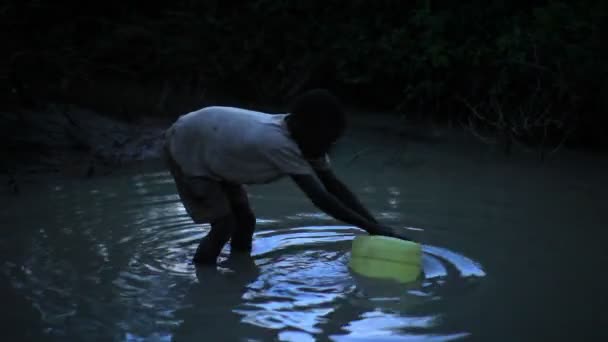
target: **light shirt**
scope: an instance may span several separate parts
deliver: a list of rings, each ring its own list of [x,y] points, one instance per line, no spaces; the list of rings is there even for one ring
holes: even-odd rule
[[[326,156],[320,160],[309,161],[305,159],[296,143],[291,137],[284,120],[287,114],[272,114],[232,107],[211,106],[183,115],[167,130],[166,135],[169,150],[175,161],[186,175],[207,177],[215,180],[243,184],[261,184],[270,182],[291,174],[314,174],[314,169],[329,168],[329,158]]]

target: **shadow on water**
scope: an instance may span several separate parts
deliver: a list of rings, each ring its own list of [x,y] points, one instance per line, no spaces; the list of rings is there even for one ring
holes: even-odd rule
[[[0,273],[0,300],[3,308],[0,312],[0,320],[3,326],[2,333],[3,339],[14,341],[41,341],[44,335],[44,326],[40,312],[32,301],[19,289],[15,287],[12,280],[5,275]]]
[[[256,331],[251,330],[245,333],[241,326],[241,315],[234,311],[242,302],[249,285],[257,279],[260,274],[260,271],[252,257],[242,256],[231,256],[217,267],[197,267],[195,272],[197,280],[187,291],[181,305],[174,313],[175,318],[181,322],[173,332],[172,341],[237,340],[243,336],[263,338],[273,336],[255,336]]]

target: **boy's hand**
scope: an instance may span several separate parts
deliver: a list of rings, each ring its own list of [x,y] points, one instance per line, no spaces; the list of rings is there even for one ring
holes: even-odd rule
[[[403,234],[400,230],[378,224],[373,219],[371,220],[360,214],[346,205],[327,190],[316,177],[309,175],[303,175],[295,174],[290,177],[313,203],[318,208],[329,215],[339,220],[353,225],[363,229],[370,234],[388,236],[411,241],[411,239]]]

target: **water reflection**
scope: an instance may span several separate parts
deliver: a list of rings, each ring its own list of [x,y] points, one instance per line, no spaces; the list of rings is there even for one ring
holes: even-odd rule
[[[188,288],[179,308],[172,314],[180,322],[173,332],[173,341],[198,341],[207,340],[211,341],[230,340],[236,340],[243,336],[253,337],[260,333],[250,329],[247,333],[242,323],[242,315],[236,310],[241,304],[250,285],[259,275],[260,271],[252,257],[238,256],[231,256],[217,267],[198,267],[195,272],[197,280]]]
[[[20,286],[30,289],[33,302],[39,309],[49,337],[63,339],[95,338],[100,340],[167,341],[228,340],[242,338],[266,340],[304,341],[317,339],[352,340],[406,339],[412,337],[445,340],[468,333],[464,331],[443,331],[441,327],[444,316],[440,308],[450,295],[467,293],[472,288],[461,284],[486,275],[478,263],[453,251],[432,245],[424,246],[424,279],[408,286],[360,278],[348,269],[350,242],[361,231],[352,227],[336,225],[330,218],[311,210],[300,210],[304,200],[294,198],[281,208],[285,214],[275,215],[263,206],[264,200],[273,197],[272,192],[254,194],[262,204],[252,256],[244,259],[231,255],[229,246],[222,252],[219,267],[196,269],[190,261],[199,240],[210,227],[192,223],[179,201],[167,174],[162,172],[120,177],[97,182],[69,183],[49,186],[49,191],[28,200],[27,204],[48,209],[35,217],[16,211],[6,218],[18,223],[23,238],[11,257],[13,263],[27,272]],[[399,199],[402,195],[399,187],[388,187],[384,194],[370,189],[369,196],[379,196],[385,204],[377,209],[380,219],[399,225],[402,217],[399,209],[391,205],[390,198]],[[12,208],[24,210],[17,202]]]

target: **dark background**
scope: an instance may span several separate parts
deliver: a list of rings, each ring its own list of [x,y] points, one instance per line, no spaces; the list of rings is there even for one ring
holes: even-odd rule
[[[137,126],[145,118],[168,119],[208,104],[229,104],[283,110],[292,98],[306,89],[321,87],[330,89],[352,110],[371,113],[386,112],[416,122],[451,125],[498,136],[508,152],[513,141],[531,146],[556,148],[563,146],[605,151],[608,146],[608,59],[608,0],[567,1],[430,1],[351,0],[301,1],[261,0],[244,1],[178,0],[161,2],[139,1],[96,1],[92,2],[25,0],[0,2],[0,38],[5,52],[0,54],[0,174],[7,174],[9,191],[17,196],[24,189],[14,160],[44,164],[44,170],[58,170],[60,165],[77,165],[77,171],[67,173],[89,176],[103,173],[103,163],[110,163],[114,152],[96,148],[106,137],[90,138],[97,128],[97,120],[84,129],[88,116],[72,112],[57,119],[57,104],[79,106]],[[33,341],[42,330],[40,312],[17,292],[9,276],[0,271],[0,299],[7,308],[25,308],[16,311],[4,310],[0,318],[11,333]],[[86,151],[74,158],[50,152],[68,147]],[[111,137],[110,148],[127,144],[120,134]],[[30,332],[19,330],[25,323]]]
[[[291,1],[259,0],[242,2],[178,0],[169,2],[109,1],[90,2],[23,0],[0,5],[1,33],[6,53],[2,55],[0,77],[10,85],[2,88],[1,100],[10,110],[53,103],[75,104],[131,120],[143,116],[174,116],[211,102],[281,108],[297,93],[313,87],[325,87],[336,93],[345,103],[356,109],[394,112],[409,119],[457,124],[499,132],[507,141],[516,140],[530,145],[563,143],[588,148],[607,147],[607,118],[605,110],[608,99],[606,34],[608,30],[608,2],[604,1],[399,1]]]

